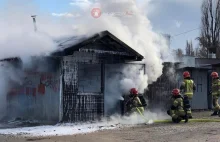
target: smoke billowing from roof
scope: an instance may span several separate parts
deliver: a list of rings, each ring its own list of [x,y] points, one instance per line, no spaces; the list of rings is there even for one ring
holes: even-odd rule
[[[84,7],[82,13],[83,17],[80,17],[74,25],[77,27],[76,33],[81,34],[95,33],[100,31],[107,30],[116,36],[134,49],[145,57],[144,64],[146,64],[146,75],[141,74],[139,75],[133,71],[136,69],[130,67],[124,71],[126,77],[122,80],[122,84],[127,84],[121,86],[126,86],[126,88],[137,87],[141,93],[146,88],[148,83],[156,80],[162,73],[162,64],[165,60],[172,60],[172,56],[169,56],[169,49],[163,36],[157,34],[153,31],[149,20],[144,13],[142,6],[141,8],[137,5],[144,5],[147,7],[149,1],[137,1],[140,3],[135,3],[135,1],[129,0],[123,0],[119,2],[114,0],[100,0],[96,3],[92,3],[91,2],[87,12]],[[101,12],[101,16],[97,18],[93,17],[90,12],[93,8],[98,8]]]
[[[151,23],[145,14],[146,10],[143,6],[148,7],[148,2],[151,0],[138,0],[138,3],[132,0],[120,0],[120,2],[113,0],[101,0],[94,2],[90,1],[84,6],[71,3],[71,5],[78,6],[83,9],[80,11],[76,11],[82,16],[78,17],[58,18],[54,19],[49,13],[45,13],[39,12],[35,6],[30,1],[24,0],[17,2],[13,0],[9,0],[6,4],[5,10],[3,15],[0,15],[3,20],[0,21],[0,30],[2,34],[0,36],[0,58],[4,58],[18,56],[27,59],[26,57],[37,55],[47,54],[56,49],[56,44],[53,39],[70,35],[90,35],[102,31],[107,30],[116,36],[135,50],[144,56],[145,58],[143,62],[146,66],[146,76],[143,72],[139,73],[139,67],[133,67],[129,66],[122,69],[123,77],[121,80],[114,79],[110,83],[119,82],[120,85],[119,92],[128,93],[128,89],[134,87],[138,88],[139,92],[143,92],[146,88],[148,84],[156,80],[162,73],[162,64],[164,60],[172,60],[170,57],[168,47],[164,38],[153,31]],[[100,8],[102,15],[95,19],[91,14],[92,8]],[[38,15],[37,19],[37,32],[34,31],[31,15],[36,15]],[[121,98],[119,96],[115,98]]]

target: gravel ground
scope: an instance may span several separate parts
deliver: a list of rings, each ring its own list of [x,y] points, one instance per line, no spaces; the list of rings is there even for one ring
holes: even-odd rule
[[[0,135],[0,142],[23,142],[27,141],[46,142],[177,142],[175,141],[182,142],[220,142],[220,123],[214,122],[205,123],[205,122],[199,123],[201,122],[191,122],[186,124],[184,123],[177,124],[169,123],[163,124],[141,125],[136,127],[117,129],[119,130],[107,130],[86,134],[67,136],[54,137],[32,138],[23,138],[19,136],[10,136]],[[219,116],[214,117],[210,117],[211,112],[204,111],[206,112],[194,112],[193,114],[194,118],[202,118],[219,119]]]

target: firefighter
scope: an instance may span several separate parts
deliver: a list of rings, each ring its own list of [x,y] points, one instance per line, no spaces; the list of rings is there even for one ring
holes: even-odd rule
[[[126,104],[126,107],[127,105],[129,111],[131,112],[129,113],[137,113],[143,115],[144,109],[144,108],[141,102],[139,97],[138,96],[138,92],[136,88],[131,88],[130,90],[130,94],[129,96],[130,98]]]
[[[212,91],[211,95],[212,93],[213,102],[214,110],[213,114],[210,115],[212,116],[219,115],[220,117],[220,107],[218,101],[218,99],[220,95],[220,82],[219,77],[217,72],[213,72],[211,73],[212,81]]]
[[[185,71],[183,74],[184,79],[180,87],[180,89],[183,94],[184,99],[184,103],[187,107],[187,114],[190,120],[192,117],[191,107],[189,101],[191,101],[193,97],[193,94],[196,89],[196,87],[193,80],[191,79],[190,74],[188,71]]]
[[[178,123],[183,119],[185,119],[185,123],[188,122],[188,117],[186,111],[184,107],[183,98],[180,93],[180,90],[178,89],[173,89],[172,92],[172,104],[170,110],[166,111],[168,112],[166,113],[172,117],[172,121],[176,123]]]

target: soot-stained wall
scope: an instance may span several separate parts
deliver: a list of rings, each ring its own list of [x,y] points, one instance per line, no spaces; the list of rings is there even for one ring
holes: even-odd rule
[[[34,70],[32,70],[24,71],[24,76],[21,84],[16,84],[9,89],[7,96],[7,115],[9,118],[13,118],[18,117],[26,119],[39,120],[46,122],[58,122],[59,120],[60,95],[60,71],[57,67],[57,69],[53,69],[52,71],[42,72]]]
[[[48,73],[30,72],[26,72],[26,76],[24,81],[24,85],[18,88],[11,88],[11,89],[8,94],[8,115],[11,117],[19,117],[29,119],[33,119],[47,121],[58,121],[59,119],[59,115],[60,83],[60,78],[59,73]]]

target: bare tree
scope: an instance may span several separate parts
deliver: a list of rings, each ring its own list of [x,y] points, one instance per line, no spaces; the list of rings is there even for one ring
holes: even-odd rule
[[[200,46],[196,48],[195,51],[195,56],[201,58],[207,58],[208,53],[207,48],[204,47],[204,46]]]
[[[200,37],[196,38],[199,40],[200,45],[203,49],[205,48],[210,50],[211,49],[215,49],[217,59],[218,58],[220,58],[220,20],[220,0],[204,0],[201,9],[202,14],[201,23],[201,30]],[[216,3],[212,2],[215,1]],[[207,56],[208,58],[208,55]]]
[[[185,52],[186,50],[186,55],[191,56],[195,56],[195,53],[193,47],[192,40],[190,43],[187,39],[186,44]]]
[[[180,49],[178,49],[174,51],[177,58],[180,59],[182,58],[184,54],[183,55],[183,50],[179,48]]]

